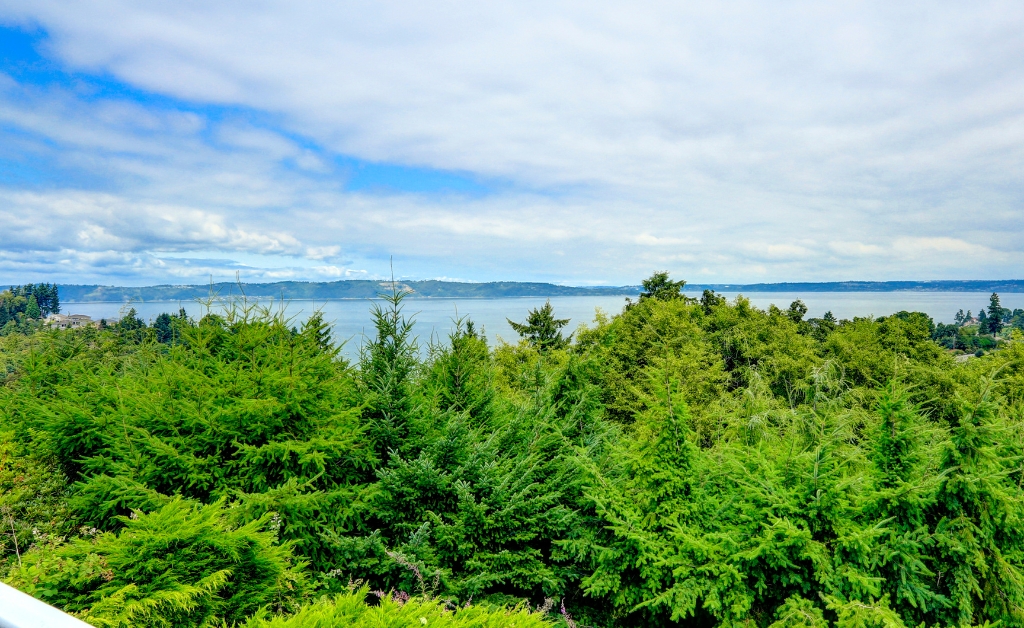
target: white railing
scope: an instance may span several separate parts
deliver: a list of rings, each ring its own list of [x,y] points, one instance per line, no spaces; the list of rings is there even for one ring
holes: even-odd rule
[[[0,628],[91,628],[88,624],[5,584],[0,583]]]

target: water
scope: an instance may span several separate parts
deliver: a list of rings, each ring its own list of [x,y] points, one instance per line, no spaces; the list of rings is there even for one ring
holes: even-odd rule
[[[885,316],[901,310],[925,312],[939,322],[951,323],[958,309],[975,313],[988,305],[990,293],[958,292],[831,292],[791,293],[746,293],[754,306],[765,309],[772,303],[785,310],[793,300],[802,299],[808,308],[808,317],[819,317],[829,310],[838,318]],[[409,299],[405,301],[405,313],[416,318],[415,330],[422,344],[433,338],[444,338],[452,329],[454,316],[467,316],[484,329],[492,344],[501,339],[513,342],[518,338],[505,319],[522,322],[530,309],[542,306],[548,299],[537,297],[486,299]],[[316,301],[295,300],[287,303],[285,312],[299,324],[318,308],[322,311],[326,320],[334,325],[335,338],[346,341],[344,352],[349,358],[356,355],[364,334],[373,333],[370,311],[372,300],[346,300]],[[625,297],[592,296],[550,297],[556,317],[570,319],[568,330],[575,329],[579,324],[593,322],[596,307],[610,315],[620,312],[625,302]],[[176,312],[181,306],[194,318],[205,314],[205,308],[196,302],[181,302],[142,302],[132,304],[141,318],[150,322],[162,312]],[[123,303],[68,303],[63,307],[64,313],[85,314],[94,318],[119,318],[125,307]],[[1003,308],[1024,308],[1024,293],[1000,294]],[[731,300],[737,293],[724,293]]]

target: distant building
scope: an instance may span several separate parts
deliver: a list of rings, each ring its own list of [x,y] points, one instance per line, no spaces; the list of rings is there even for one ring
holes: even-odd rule
[[[45,322],[48,326],[60,329],[75,329],[98,325],[98,322],[92,320],[90,316],[79,314],[64,315],[60,314],[52,314],[46,318]]]

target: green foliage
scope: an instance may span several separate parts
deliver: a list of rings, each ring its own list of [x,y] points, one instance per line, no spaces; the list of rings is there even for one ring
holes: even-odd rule
[[[369,606],[365,600],[371,594],[364,588],[307,606],[294,615],[271,617],[265,613],[260,613],[244,624],[242,628],[374,628],[382,626],[393,628],[501,628],[542,628],[553,625],[543,614],[522,606],[509,609],[490,609],[474,606],[464,608],[452,607],[440,601],[414,598],[406,601],[382,593],[376,606]]]
[[[666,301],[680,299],[684,298],[682,294],[682,290],[685,286],[686,282],[681,280],[677,281],[670,280],[668,272],[654,272],[652,276],[642,282],[642,286],[643,290],[639,296],[640,301],[651,299]]]
[[[13,433],[0,433],[0,573],[6,573],[21,563],[21,556],[34,544],[71,532],[72,516],[65,499],[66,491],[66,480],[53,464],[29,455],[24,446],[16,441]]]
[[[380,295],[384,304],[375,303],[370,309],[377,334],[361,348],[361,378],[366,401],[363,418],[368,428],[368,435],[374,442],[377,454],[382,461],[388,460],[393,451],[400,449],[409,432],[411,404],[411,377],[416,364],[417,349],[412,334],[413,322],[402,314],[402,303],[407,293],[396,288],[392,281],[393,293]]]
[[[184,341],[184,329],[192,324],[185,310],[182,307],[177,314],[162,313],[158,316],[153,323],[152,328],[157,342],[165,344],[178,344]]]
[[[133,343],[137,344],[142,342],[148,337],[147,333],[147,324],[137,314],[137,310],[133,307],[124,313],[120,320],[112,327],[117,333],[122,342]]]
[[[489,350],[485,338],[477,333],[473,321],[463,318],[454,320],[456,327],[449,336],[447,344],[431,345],[429,370],[424,382],[427,395],[433,398],[433,407],[442,412],[464,413],[477,425],[485,424],[492,415],[495,393],[493,389]]]
[[[1004,427],[997,421],[998,406],[992,400],[991,382],[986,380],[974,399],[961,399],[959,421],[951,431],[951,437],[943,451],[941,465],[944,475],[938,489],[933,509],[938,556],[948,568],[944,588],[954,607],[947,620],[949,624],[966,625],[986,619],[1002,619],[1019,625],[1024,619],[1024,574],[1020,560],[1024,553],[1024,536],[1021,529],[1024,507],[1019,483],[1008,480],[1006,464],[997,445]]]
[[[507,319],[510,326],[525,340],[542,351],[565,348],[569,345],[572,337],[563,338],[560,330],[569,323],[569,319],[554,319],[553,308],[548,300],[543,307],[530,310],[525,323],[517,323]]]
[[[22,334],[30,333],[40,328],[41,319],[51,314],[60,313],[60,302],[57,286],[53,284],[40,283],[11,287],[7,290],[0,291],[0,336],[5,336],[17,333]]]
[[[293,608],[301,598],[306,585],[301,563],[295,563],[288,546],[276,544],[274,532],[266,529],[269,515],[242,525],[235,525],[221,502],[202,507],[176,498],[151,513],[120,518],[123,526],[117,533],[83,530],[83,536],[68,543],[56,541],[36,547],[24,556],[24,564],[12,572],[9,583],[47,602],[77,614],[94,625],[103,627],[209,625],[221,620],[233,623],[267,605],[283,610]]]
[[[223,498],[235,499],[254,518],[275,510],[283,520],[282,537],[294,541],[315,565],[327,567],[331,562],[323,535],[326,530],[345,529],[359,519],[363,479],[374,465],[374,455],[362,438],[356,387],[347,365],[337,359],[337,350],[322,348],[323,322],[314,320],[294,334],[283,320],[249,312],[237,312],[183,330],[182,343],[167,349],[153,343],[123,345],[123,330],[53,333],[43,337],[22,368],[19,385],[1,392],[12,422],[45,436],[36,441],[41,454],[54,457],[74,484],[70,499],[80,523],[105,530],[118,528],[117,515],[126,515],[133,509],[151,510],[167,502],[169,496],[179,495],[207,503]],[[91,334],[110,339],[117,344],[82,342]]]
[[[1002,329],[1004,325],[1004,319],[1009,313],[1006,309],[1001,307],[1000,299],[998,294],[992,293],[990,300],[990,304],[987,313],[987,331],[992,334],[998,334]]]
[[[9,582],[96,625],[393,626],[744,626],[759,627],[1024,625],[1024,336],[1014,328],[995,338],[963,315],[946,327],[915,311],[864,319],[809,318],[803,303],[765,310],[706,291],[699,300],[682,296],[683,283],[656,272],[639,300],[565,338],[549,304],[529,313],[520,343],[490,346],[469,319],[455,319],[452,333],[420,349],[397,286],[372,307],[374,326],[354,367],[342,358],[321,315],[301,325],[244,300],[194,321],[181,313],[160,315],[150,327],[132,314],[106,329],[48,330],[0,337],[0,571]],[[956,362],[951,353],[985,345],[985,356]],[[1015,313],[999,310],[999,319],[1012,327]],[[18,330],[31,320],[19,309]]]

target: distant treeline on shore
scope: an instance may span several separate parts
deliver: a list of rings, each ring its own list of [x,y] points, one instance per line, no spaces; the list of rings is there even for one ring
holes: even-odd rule
[[[206,298],[212,295],[222,297],[237,296],[282,298],[287,300],[306,299],[367,299],[392,290],[392,281],[358,280],[343,280],[332,282],[285,281],[270,283],[243,283],[225,282],[202,285],[165,285],[145,287],[126,287],[87,285],[60,285],[61,299],[66,302],[178,301]],[[582,287],[562,286],[548,283],[510,282],[471,283],[429,280],[419,281],[395,281],[394,286],[398,291],[410,293],[410,298],[479,298],[636,295],[640,293],[640,286],[612,287]]]
[[[294,299],[370,299],[391,288],[391,282],[370,280],[343,280],[331,282],[286,281],[269,283],[244,283],[224,282],[202,285],[163,285],[143,287],[130,287],[87,285],[60,285],[60,299],[65,302],[179,301],[208,297],[214,295],[222,297],[246,295],[250,297]],[[688,284],[685,290],[700,292],[706,289],[718,292],[891,292],[895,291],[1024,292],[1024,280],[994,280],[942,281],[845,282],[729,284]],[[578,287],[536,282],[501,282],[471,283],[433,280],[417,281],[396,281],[398,289],[410,292],[411,298],[482,298],[638,295],[641,286],[608,286]]]

